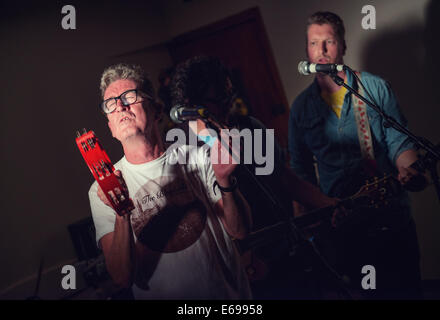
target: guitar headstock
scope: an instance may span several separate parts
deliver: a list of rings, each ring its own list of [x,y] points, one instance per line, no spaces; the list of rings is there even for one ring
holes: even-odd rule
[[[375,177],[366,181],[365,185],[360,188],[358,192],[351,196],[340,201],[339,205],[349,210],[343,212],[344,217],[338,222],[336,222],[338,228],[342,223],[346,224],[349,219],[348,214],[354,212],[362,212],[357,210],[363,208],[376,208],[391,205],[392,198],[398,195],[403,190],[396,178],[389,174],[386,174],[382,177]],[[298,227],[304,230],[309,234],[313,234],[321,232],[330,225],[330,221],[334,215],[334,206],[327,207],[316,209],[294,219],[294,224]],[[320,229],[322,226],[324,229]]]
[[[101,188],[115,211],[120,215],[128,213],[135,208],[132,201],[114,173],[115,169],[112,164],[107,154],[101,145],[98,139],[93,131],[87,131],[84,128],[82,135],[78,130],[77,133],[76,143],[84,159],[88,166],[90,171]]]
[[[381,206],[387,206],[390,199],[396,196],[400,193],[402,189],[399,182],[390,174],[386,174],[382,177],[375,177],[366,181],[365,185],[363,185],[357,193],[350,197],[350,200],[356,202],[357,205],[361,205],[375,208],[379,208]]]

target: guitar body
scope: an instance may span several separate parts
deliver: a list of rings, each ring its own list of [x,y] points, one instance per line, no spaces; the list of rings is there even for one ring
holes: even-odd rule
[[[289,255],[289,241],[288,236],[290,231],[287,223],[283,222],[278,222],[278,223],[253,231],[244,240],[235,240],[242,257],[242,262],[247,272],[249,279],[251,282],[263,280],[267,277],[271,269],[271,266],[278,260]]]
[[[263,280],[267,277],[270,270],[267,264],[256,252],[252,250],[248,250],[241,255],[241,261],[245,268],[246,274],[248,278],[251,283]]]
[[[90,171],[101,188],[113,208],[120,216],[128,213],[135,208],[131,199],[130,199],[126,190],[119,181],[117,177],[114,173],[115,169],[108,156],[93,131],[87,132],[84,128],[84,133],[81,135],[78,131],[77,134],[76,143]]]

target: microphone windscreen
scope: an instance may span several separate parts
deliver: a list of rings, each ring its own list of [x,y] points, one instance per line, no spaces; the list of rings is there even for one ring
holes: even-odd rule
[[[303,61],[299,62],[298,66],[298,70],[300,74],[304,75],[308,75],[311,73],[308,71],[308,67],[309,63],[306,61]]]
[[[183,122],[183,121],[179,119],[179,108],[182,106],[178,105],[180,106],[174,106],[170,111],[170,117],[173,122],[177,124],[179,124]]]

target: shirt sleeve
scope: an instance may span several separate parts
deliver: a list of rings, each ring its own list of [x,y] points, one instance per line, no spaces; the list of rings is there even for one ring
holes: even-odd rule
[[[385,140],[388,148],[388,158],[395,166],[396,160],[401,153],[407,150],[416,148],[409,138],[404,134],[391,127],[384,127]],[[398,122],[405,127],[407,127],[407,121],[400,109],[400,107],[390,85],[386,81],[382,80],[382,84],[378,88],[380,96],[380,102],[384,112],[388,115],[392,117]]]
[[[313,164],[313,155],[307,147],[304,141],[302,129],[298,125],[295,115],[297,100],[296,100],[292,106],[290,111],[288,127],[288,147],[289,151],[290,159],[289,163],[291,168],[298,176],[307,181],[316,185],[317,185],[317,180]]]
[[[97,194],[97,189],[98,185],[96,181],[92,185],[88,194],[94,223],[96,231],[96,241],[99,248],[100,248],[99,241],[103,236],[109,233],[114,231],[115,222],[116,218],[116,212],[111,208],[103,203]]]

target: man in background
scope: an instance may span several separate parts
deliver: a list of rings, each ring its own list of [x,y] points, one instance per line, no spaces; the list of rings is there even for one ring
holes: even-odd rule
[[[414,191],[423,189],[426,184],[425,178],[409,166],[418,159],[414,146],[408,138],[391,127],[384,126],[383,119],[373,110],[351,95],[344,87],[337,85],[329,75],[317,72],[313,83],[296,98],[291,108],[289,122],[289,147],[291,168],[301,177],[314,184],[318,184],[313,164],[316,157],[319,176],[319,188],[330,197],[345,198],[357,192],[366,179],[378,174],[393,173],[407,189]],[[420,283],[419,250],[415,226],[410,210],[409,200],[406,192],[401,192],[392,206],[381,210],[364,209],[358,216],[360,220],[334,232],[332,245],[328,245],[328,252],[333,252],[334,263],[339,271],[351,280],[350,286],[363,294],[377,298],[421,298]],[[319,64],[343,64],[343,58],[346,52],[345,31],[342,19],[332,12],[316,12],[308,18],[306,41],[306,50],[309,62]],[[382,79],[366,72],[359,72],[358,76],[375,103],[387,114],[393,117],[402,124],[406,126],[406,121],[400,110],[395,96],[389,84]],[[362,266],[373,265],[376,271],[376,289],[366,291],[361,288]],[[356,88],[362,95],[363,89],[351,72],[342,71],[337,74],[350,86]]]

